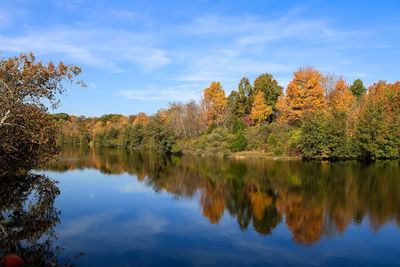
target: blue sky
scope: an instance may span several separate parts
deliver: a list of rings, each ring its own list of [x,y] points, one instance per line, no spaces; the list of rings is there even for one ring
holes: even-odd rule
[[[69,86],[65,96],[61,97],[62,105],[54,112],[65,112],[78,115],[97,116],[107,113],[133,114],[143,111],[150,114],[161,108],[166,108],[169,102],[199,99],[203,89],[213,81],[220,81],[227,94],[236,87],[241,77],[246,76],[252,81],[261,73],[270,72],[284,87],[288,84],[298,66],[313,66],[325,74],[342,75],[349,83],[360,77],[368,85],[381,79],[392,82],[400,79],[400,1],[205,1],[92,1],[78,0],[56,1],[0,0],[0,49],[3,57],[13,56],[23,52],[33,51],[38,59],[72,63],[83,68],[82,79],[88,84],[87,88]]]

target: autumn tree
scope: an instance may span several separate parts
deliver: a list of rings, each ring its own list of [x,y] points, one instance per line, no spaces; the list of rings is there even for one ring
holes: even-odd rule
[[[140,123],[146,124],[148,120],[148,118],[146,114],[142,112],[141,112],[137,114],[133,123],[133,124]]]
[[[207,115],[204,109],[194,101],[189,102],[184,104],[180,103],[170,103],[170,108],[164,113],[174,132],[177,137],[182,138],[189,138],[197,136],[201,134],[207,127]]]
[[[279,86],[278,82],[274,79],[272,75],[267,73],[266,73],[259,75],[254,82],[253,91],[254,89],[254,95],[256,95],[261,91],[263,92],[263,96],[267,105],[271,106],[274,112],[276,111],[276,103],[283,90],[283,87]]]
[[[269,105],[267,105],[267,101],[266,101],[264,96],[264,92],[260,90],[255,97],[253,107],[250,116],[253,121],[257,124],[261,123],[262,121],[266,121],[273,113],[273,108]]]
[[[324,90],[326,95],[330,95],[335,89],[338,81],[342,79],[341,77],[337,77],[336,75],[332,74],[326,74],[325,76],[324,74],[322,81],[321,79],[321,84]]]
[[[349,111],[354,103],[355,98],[350,90],[348,86],[342,78],[339,78],[336,82],[334,89],[332,90],[328,96],[328,105],[333,108],[340,110]]]
[[[219,82],[212,82],[209,88],[204,89],[204,93],[203,104],[207,110],[208,118],[208,123],[210,124],[213,122],[220,123],[223,121],[224,117],[227,107],[227,99],[225,96],[225,92]]]
[[[327,109],[318,111],[315,113],[309,112],[302,117],[299,145],[303,157],[310,158],[343,158],[350,157],[355,155],[354,146],[354,138],[356,130],[355,125],[356,120],[355,111],[355,98],[342,78],[334,79],[335,82],[330,85],[329,92],[327,96]]]
[[[294,77],[287,87],[286,91],[286,95],[282,95],[276,105],[280,112],[280,120],[292,122],[298,122],[303,115],[309,112],[315,113],[317,111],[325,107],[325,92],[322,86],[322,82],[324,81],[324,76],[318,71],[311,67],[300,68],[294,73]]]
[[[362,108],[358,121],[358,130],[357,135],[358,145],[360,152],[360,156],[365,157],[372,157],[385,158],[400,156],[400,111],[399,107],[400,103],[400,82],[396,82],[395,84],[388,84],[384,81],[380,81],[368,87],[368,95]]]
[[[357,99],[358,100],[360,100],[362,96],[366,93],[366,89],[363,83],[360,79],[358,79],[353,82],[354,83],[350,86],[350,90]]]
[[[38,165],[46,161],[56,154],[55,143],[55,131],[54,122],[46,112],[47,110],[44,100],[48,102],[54,107],[58,106],[57,94],[63,93],[64,89],[63,84],[64,81],[73,83],[75,78],[82,70],[74,65],[66,65],[61,62],[55,65],[51,62],[46,65],[41,61],[37,61],[34,54],[21,54],[20,56],[7,59],[4,58],[0,59],[0,163],[0,174],[8,172],[14,172],[21,169],[29,169]],[[84,85],[81,81],[75,83]]]

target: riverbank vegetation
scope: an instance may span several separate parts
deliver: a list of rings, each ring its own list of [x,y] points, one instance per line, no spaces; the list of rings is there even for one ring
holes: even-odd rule
[[[58,144],[70,143],[97,146],[163,150],[167,152],[180,152],[189,154],[226,156],[236,152],[247,151],[244,155],[252,155],[298,157],[317,159],[378,158],[394,158],[400,155],[400,82],[390,83],[379,81],[366,88],[358,78],[350,86],[343,78],[332,75],[325,75],[311,67],[296,69],[293,78],[285,90],[271,74],[265,73],[258,76],[252,84],[246,76],[240,80],[237,90],[233,90],[227,97],[220,82],[213,82],[205,90],[200,102],[191,101],[187,103],[171,103],[168,109],[161,109],[155,114],[150,116],[143,113],[129,116],[118,114],[109,114],[98,117],[90,118],[65,114],[55,114],[53,117],[59,129]]]

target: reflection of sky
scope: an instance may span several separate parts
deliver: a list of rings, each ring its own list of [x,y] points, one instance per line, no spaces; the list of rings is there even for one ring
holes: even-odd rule
[[[287,264],[306,265],[374,265],[382,263],[395,265],[398,261],[400,243],[398,227],[386,224],[377,234],[371,232],[367,219],[360,226],[352,225],[341,235],[322,240],[310,247],[301,247],[292,241],[292,234],[286,227],[284,221],[274,229],[271,235],[265,237],[260,235],[250,227],[246,232],[239,229],[235,218],[226,213],[217,225],[209,223],[208,218],[203,217],[197,198],[174,200],[172,195],[165,192],[156,193],[143,183],[137,181],[136,177],[128,175],[104,175],[95,170],[86,170],[82,171],[71,171],[64,173],[46,172],[49,176],[58,180],[61,194],[55,202],[61,213],[61,222],[56,229],[61,247],[65,248],[64,255],[72,255],[85,251],[85,256],[79,261],[79,265],[114,266],[128,266],[133,264],[148,265],[277,265]]]

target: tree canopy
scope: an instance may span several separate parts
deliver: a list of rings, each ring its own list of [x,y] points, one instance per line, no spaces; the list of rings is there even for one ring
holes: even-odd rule
[[[63,81],[74,83],[75,77],[81,72],[80,68],[73,65],[66,65],[60,61],[56,66],[53,62],[45,64],[41,61],[37,61],[34,55],[30,54],[21,54],[17,57],[5,58],[0,59],[0,152],[1,156],[0,163],[0,174],[7,172],[13,172],[19,169],[29,169],[38,165],[51,158],[55,153],[55,130],[54,123],[46,112],[47,108],[45,104],[45,99],[54,107],[58,106],[57,94],[63,93],[64,90]],[[75,81],[76,84],[85,85],[80,81]]]

